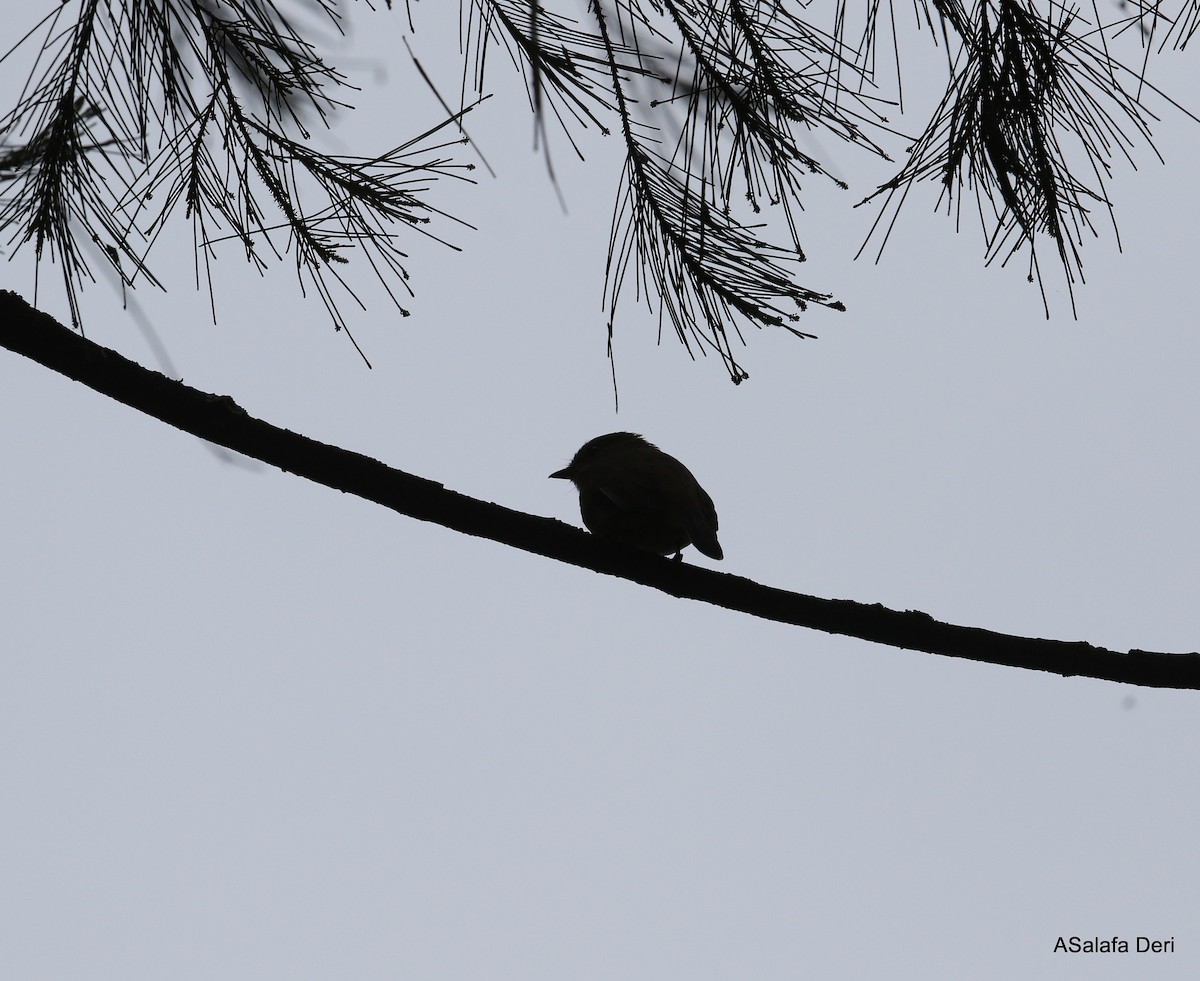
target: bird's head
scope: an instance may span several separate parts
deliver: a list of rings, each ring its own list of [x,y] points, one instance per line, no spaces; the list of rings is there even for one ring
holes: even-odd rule
[[[583,445],[574,456],[568,466],[551,474],[550,478],[569,479],[579,487],[599,467],[603,467],[615,461],[619,461],[623,454],[633,451],[656,448],[640,435],[626,432],[616,432],[596,437]]]

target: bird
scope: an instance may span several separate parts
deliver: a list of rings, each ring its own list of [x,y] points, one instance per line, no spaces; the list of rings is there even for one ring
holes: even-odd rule
[[[718,517],[712,500],[685,465],[636,433],[618,432],[596,437],[583,445],[566,467],[548,476],[571,481],[578,488],[582,521],[592,534],[659,555],[673,554],[676,561],[680,560],[682,549],[692,543],[702,554],[720,561],[724,553],[717,537]]]

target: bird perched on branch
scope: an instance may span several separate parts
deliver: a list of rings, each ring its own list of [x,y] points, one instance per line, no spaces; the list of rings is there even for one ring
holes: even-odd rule
[[[723,552],[717,538],[718,518],[711,498],[682,463],[636,434],[621,432],[596,437],[582,446],[568,466],[549,476],[572,480],[579,492],[582,519],[588,530],[599,537],[611,539],[632,547],[662,555],[674,554],[678,561],[682,549],[690,544],[712,559],[723,559]]]

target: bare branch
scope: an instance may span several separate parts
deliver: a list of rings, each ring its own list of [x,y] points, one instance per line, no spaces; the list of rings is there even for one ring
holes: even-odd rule
[[[882,606],[803,595],[625,548],[555,520],[520,512],[451,491],[439,483],[399,471],[363,455],[324,444],[251,417],[230,398],[201,392],[136,364],[73,333],[10,292],[0,290],[0,345],[193,435],[332,488],[370,500],[405,515],[653,588],[674,596],[711,603],[736,612],[891,646],[982,662],[1153,687],[1200,689],[1200,653],[1117,652],[1082,643],[1019,637],[938,622],[924,613],[893,611]]]

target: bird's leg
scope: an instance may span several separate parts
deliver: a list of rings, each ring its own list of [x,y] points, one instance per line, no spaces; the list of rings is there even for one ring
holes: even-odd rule
[[[673,557],[671,561],[677,563],[682,562],[682,551],[679,549]]]

